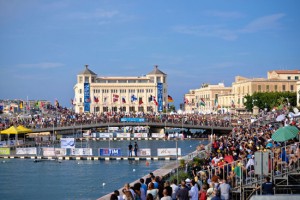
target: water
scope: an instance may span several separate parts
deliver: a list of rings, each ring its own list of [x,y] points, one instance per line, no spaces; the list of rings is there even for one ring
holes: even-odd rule
[[[176,161],[148,161],[150,166],[146,166],[146,161],[110,161],[68,160],[63,160],[61,163],[53,161],[46,161],[35,163],[30,159],[0,159],[0,178],[1,182],[0,191],[0,199],[7,200],[31,199],[56,200],[74,199],[83,200],[94,200],[111,192],[122,187],[127,182],[131,182],[157,169],[170,162]],[[140,148],[175,147],[175,141],[138,141]],[[189,141],[178,141],[178,147],[182,149],[182,155],[194,151],[199,142],[195,140]],[[110,141],[111,147],[118,147],[126,149],[128,145],[128,141]],[[95,148],[102,145],[106,147],[108,142],[93,142],[89,144]]]

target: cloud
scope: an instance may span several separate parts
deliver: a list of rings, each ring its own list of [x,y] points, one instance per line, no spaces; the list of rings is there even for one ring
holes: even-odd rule
[[[240,28],[231,29],[226,25],[203,25],[187,26],[181,25],[172,27],[173,31],[184,34],[197,36],[204,37],[215,37],[231,41],[236,40],[239,36],[240,34],[253,33],[268,30],[272,30],[277,29],[281,27],[279,20],[285,16],[285,14],[281,13],[276,13],[278,14],[269,15],[258,18],[245,25],[244,27]],[[223,14],[219,13],[218,15],[220,16]]]
[[[259,18],[254,20],[248,24],[242,29],[241,28],[240,32],[249,33],[256,32],[264,30],[271,30],[275,29],[280,28],[281,24],[280,26],[279,20],[285,16],[285,14],[281,13],[277,13],[279,14],[276,14],[265,16]]]
[[[237,34],[235,32],[228,29],[223,25],[200,25],[198,26],[177,26],[173,27],[173,29],[174,31],[179,33],[193,35],[197,36],[212,37],[218,37],[227,40],[234,40],[237,38]]]
[[[45,62],[45,63],[27,64],[19,64],[18,67],[25,68],[30,68],[45,69],[59,68],[64,66],[64,64],[60,63],[49,63]]]

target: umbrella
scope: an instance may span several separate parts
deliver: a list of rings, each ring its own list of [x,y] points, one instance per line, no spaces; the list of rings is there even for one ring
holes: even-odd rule
[[[277,142],[284,142],[286,141],[294,138],[298,135],[299,131],[297,127],[293,126],[284,126],[286,127],[282,127],[275,131],[276,132],[272,134],[272,139]]]
[[[282,121],[285,119],[285,115],[284,114],[280,114],[282,115],[277,116],[276,120],[277,122]]]
[[[20,124],[17,128],[20,132],[18,133],[27,133],[32,132],[32,130],[25,127],[21,125]]]

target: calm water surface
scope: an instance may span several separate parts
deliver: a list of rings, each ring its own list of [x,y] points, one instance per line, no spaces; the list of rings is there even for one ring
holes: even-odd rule
[[[122,187],[127,182],[131,182],[169,163],[174,161],[149,161],[150,165],[146,167],[146,161],[90,161],[86,160],[78,161],[73,160],[67,161],[64,160],[60,163],[53,161],[46,161],[35,163],[30,159],[20,160],[22,159],[0,159],[0,199],[6,200],[33,199],[53,200],[78,199],[89,199],[94,200],[111,192]],[[153,148],[156,156],[155,148],[175,148],[175,141],[138,141],[139,148]],[[93,142],[89,144],[91,148],[108,147],[108,146],[121,148],[127,151],[128,141],[111,141],[109,145],[108,142]],[[182,154],[185,155],[190,152],[194,151],[199,142],[194,139],[189,141],[178,141],[178,147],[182,148]],[[207,142],[201,141],[205,144]]]

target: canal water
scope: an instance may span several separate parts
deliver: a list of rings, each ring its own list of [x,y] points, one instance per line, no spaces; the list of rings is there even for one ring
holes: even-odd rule
[[[51,161],[35,162],[30,159],[0,159],[0,199],[7,200],[29,199],[58,200],[74,199],[79,200],[94,200],[111,192],[122,187],[127,182],[132,182],[155,170],[175,161],[147,161],[151,164],[146,165],[146,161],[112,160],[114,161],[94,160],[62,160],[61,162]],[[160,148],[175,148],[175,141],[138,141],[139,147],[155,149]],[[178,141],[178,147],[181,149],[183,156],[195,150],[197,145],[207,143],[207,141],[189,140]],[[112,148],[118,147],[126,151],[129,141],[118,141],[102,142],[98,141],[89,144],[91,148],[108,147],[109,144]]]

